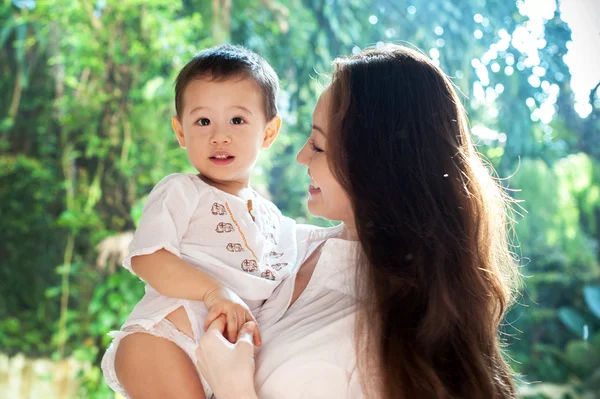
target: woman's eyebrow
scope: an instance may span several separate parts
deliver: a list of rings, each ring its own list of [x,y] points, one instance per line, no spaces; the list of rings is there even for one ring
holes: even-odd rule
[[[312,129],[317,131],[323,135],[325,135],[325,133],[323,129],[322,129],[318,126],[314,124],[312,124]]]

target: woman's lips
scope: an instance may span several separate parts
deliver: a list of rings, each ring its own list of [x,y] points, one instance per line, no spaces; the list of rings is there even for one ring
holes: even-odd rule
[[[312,185],[310,185],[308,190],[311,195],[315,195],[320,193],[321,191],[321,189]]]

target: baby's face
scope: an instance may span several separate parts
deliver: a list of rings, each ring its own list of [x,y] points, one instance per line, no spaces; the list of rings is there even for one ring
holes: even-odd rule
[[[268,148],[278,133],[280,120],[278,116],[267,122],[264,111],[264,102],[260,88],[252,79],[234,78],[223,81],[214,81],[202,79],[191,81],[186,88],[183,95],[183,109],[179,118],[173,117],[173,126],[181,146],[187,149],[188,156],[192,164],[204,177],[222,185],[240,184],[244,186],[248,184],[251,172],[262,148]]]

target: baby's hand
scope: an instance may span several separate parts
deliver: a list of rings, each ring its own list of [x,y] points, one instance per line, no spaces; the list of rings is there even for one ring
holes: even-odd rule
[[[205,332],[215,319],[216,320],[222,313],[226,318],[226,326],[225,335],[230,342],[234,343],[242,326],[247,322],[251,321],[256,322],[246,303],[230,289],[225,287],[219,287],[208,292],[205,296],[203,301],[209,311],[204,324]],[[254,343],[257,347],[261,345],[261,340],[260,331],[256,328],[253,335],[254,339]]]

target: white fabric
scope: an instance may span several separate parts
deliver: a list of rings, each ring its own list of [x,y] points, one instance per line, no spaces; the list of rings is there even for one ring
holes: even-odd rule
[[[161,249],[165,249],[219,280],[247,302],[251,310],[256,310],[273,291],[289,274],[296,261],[297,252],[295,236],[295,222],[291,219],[283,217],[275,205],[255,193],[249,198],[240,198],[208,185],[194,174],[171,174],[157,184],[150,194],[145,204],[140,222],[130,246],[130,253],[122,264],[133,273],[130,260],[135,256],[149,254]],[[147,284],[145,295],[135,307],[123,327],[137,324],[149,329],[174,310],[183,306],[189,317],[196,340],[202,335],[202,327],[207,310],[202,302],[165,297]],[[253,216],[248,209],[248,200],[252,200]]]
[[[167,319],[163,319],[148,330],[139,325],[131,325],[125,328],[121,331],[116,331],[109,334],[113,340],[102,359],[101,366],[106,382],[111,389],[126,398],[129,398],[129,396],[118,380],[115,369],[115,359],[116,351],[121,340],[128,335],[136,333],[145,333],[166,339],[174,343],[184,351],[196,366],[198,363],[195,351],[197,347],[197,342],[180,331]],[[197,371],[202,383],[204,389],[205,397],[210,399],[213,394],[212,391],[198,369],[197,367]]]
[[[282,283],[262,307],[257,316],[264,344],[257,349],[255,383],[259,399],[312,399],[359,398],[363,397],[356,365],[354,334],[356,307],[354,284],[354,276],[359,243],[333,238],[341,232],[342,225],[328,229],[319,229],[298,225],[297,232],[299,251],[299,264],[324,241],[320,257],[307,287],[294,304],[288,308],[294,288],[296,268],[293,276]]]

